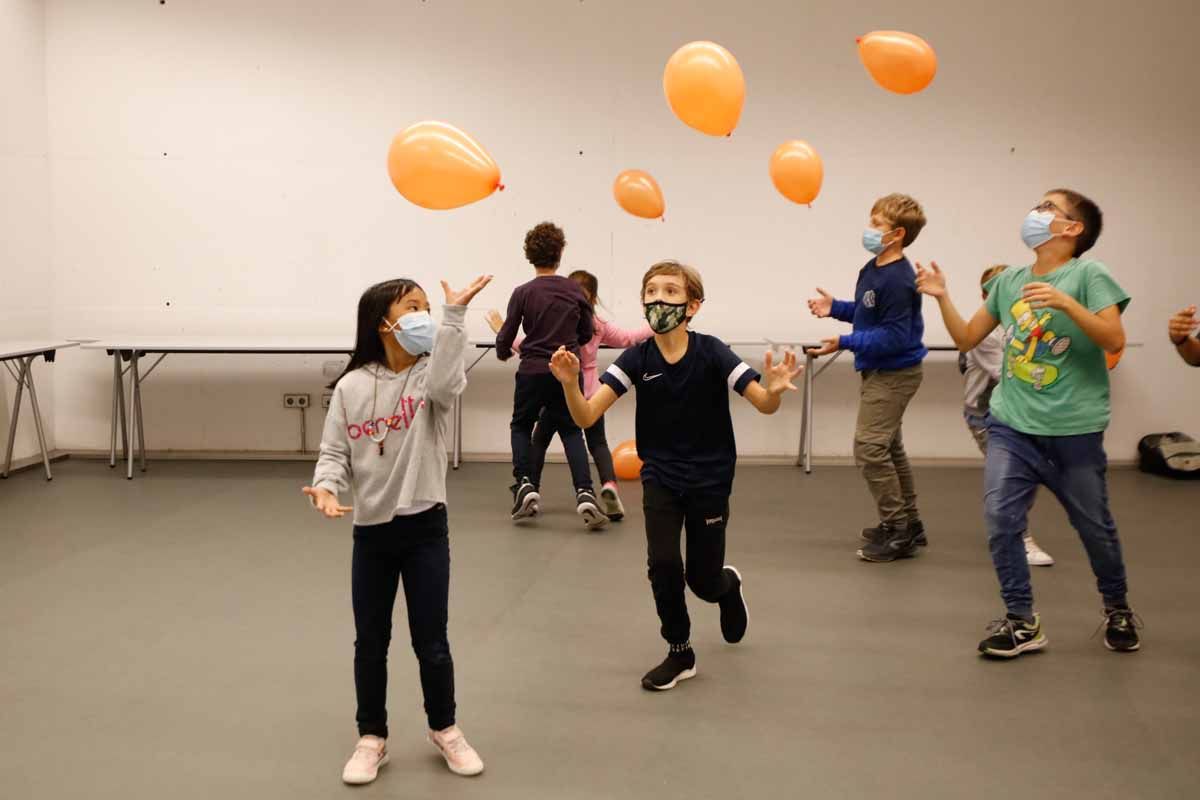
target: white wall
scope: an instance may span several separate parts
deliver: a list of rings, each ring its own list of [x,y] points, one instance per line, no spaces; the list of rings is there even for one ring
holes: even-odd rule
[[[49,175],[47,153],[47,116],[45,66],[45,18],[42,0],[5,0],[0,3],[0,348],[4,341],[44,338],[51,334],[54,285],[50,257]],[[55,367],[48,368],[39,357],[33,368],[49,440],[53,441]],[[27,392],[14,448],[14,458],[18,460],[39,452]],[[0,376],[0,460],[7,441],[16,384],[4,372]]]
[[[818,284],[847,296],[865,256],[857,242],[872,200],[889,191],[909,191],[925,204],[930,224],[910,253],[946,266],[963,305],[970,307],[977,275],[988,263],[1029,259],[1017,235],[1020,219],[1045,189],[1065,184],[1096,197],[1108,218],[1096,255],[1108,262],[1135,299],[1126,317],[1131,338],[1150,346],[1129,353],[1115,377],[1111,454],[1128,458],[1141,432],[1198,426],[1188,389],[1197,383],[1164,343],[1165,316],[1200,291],[1190,256],[1200,172],[1195,160],[1197,57],[1189,48],[1191,2],[1101,2],[1037,13],[1024,4],[927,0],[841,4],[512,0],[493,2],[139,2],[50,0],[46,26],[57,334],[167,333],[349,335],[356,295],[375,279],[409,274],[434,291],[443,275],[457,284],[484,270],[498,277],[477,305],[504,307],[509,287],[529,276],[520,247],[527,226],[552,217],[567,229],[566,267],[588,267],[600,276],[602,296],[622,322],[636,321],[638,278],[647,265],[665,256],[690,260],[705,276],[709,298],[697,327],[733,339],[819,337],[837,326],[808,318],[803,301]],[[150,448],[287,449],[295,447],[295,420],[279,401],[284,390],[320,391],[320,359],[173,357],[145,389]],[[388,184],[383,159],[392,134],[413,121],[445,119],[476,135],[500,163],[508,191],[461,211],[432,213],[407,205]],[[735,52],[748,78],[748,104],[735,137],[721,141],[692,132],[671,116],[661,93],[661,68],[675,47],[696,38],[713,38]],[[940,54],[940,73],[930,89],[915,97],[896,97],[874,87],[856,58],[855,35],[892,26],[923,34]],[[59,373],[57,435],[66,448],[103,448],[107,445],[110,366],[99,356],[77,353]],[[975,448],[958,421],[958,375],[946,356],[933,358],[905,430],[910,453],[924,457],[971,456]],[[511,369],[487,359],[473,375],[465,434],[467,451],[507,451]],[[812,210],[787,204],[770,186],[765,165],[776,144],[793,137],[808,139],[825,158],[826,187]],[[840,363],[820,378],[818,455],[848,455],[854,414],[854,375]],[[637,221],[614,208],[611,178],[628,166],[655,173],[667,195],[666,223]],[[741,450],[747,454],[789,454],[799,428],[798,401],[769,421],[736,404]],[[613,440],[632,435],[631,409],[619,407],[609,425]],[[936,309],[929,303],[929,342],[946,341]],[[474,313],[473,334],[486,333],[481,313]]]

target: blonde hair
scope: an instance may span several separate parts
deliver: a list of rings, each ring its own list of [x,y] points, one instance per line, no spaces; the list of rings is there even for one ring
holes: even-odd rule
[[[673,260],[665,260],[654,264],[643,276],[641,289],[643,297],[650,280],[655,277],[665,275],[682,277],[689,302],[695,300],[704,301],[704,288],[700,274],[692,267]]]
[[[905,235],[902,245],[906,247],[911,245],[926,224],[926,217],[920,204],[912,197],[904,194],[892,193],[877,200],[870,211],[873,216],[877,214],[888,220],[893,226],[904,227]]]

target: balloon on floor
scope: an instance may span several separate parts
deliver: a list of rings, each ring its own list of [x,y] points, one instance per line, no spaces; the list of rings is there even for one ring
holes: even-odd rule
[[[612,451],[615,473],[620,480],[637,480],[640,476],[642,462],[638,455],[635,440],[628,440],[617,445]]]
[[[874,31],[857,39],[860,58],[869,73],[878,85],[890,91],[901,94],[917,93],[927,87],[933,79],[937,69],[937,59],[934,50],[924,39],[909,33],[898,31]]]
[[[625,170],[618,175],[613,184],[613,195],[620,207],[632,215],[649,219],[661,218],[665,210],[664,198],[659,184],[649,173],[639,170]]]
[[[410,202],[427,209],[442,210],[460,207],[488,197],[498,189],[502,190],[499,168],[488,152],[468,134],[454,126],[443,122],[425,121],[408,127],[393,139],[388,152],[388,173],[395,188]]]
[[[737,126],[745,99],[745,82],[740,66],[732,54],[719,44],[707,41],[696,41],[683,46],[672,55],[665,68],[663,79],[664,92],[672,112],[688,126],[712,136],[728,137]]]
[[[808,143],[800,140],[792,140],[782,144],[774,151],[769,163],[769,174],[776,189],[786,198],[796,203],[807,205],[811,204],[819,194],[823,179],[823,165],[819,155]]]

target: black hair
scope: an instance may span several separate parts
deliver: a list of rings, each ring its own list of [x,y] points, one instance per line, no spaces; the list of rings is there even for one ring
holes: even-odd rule
[[[358,302],[355,348],[345,369],[328,387],[332,389],[347,374],[363,366],[373,363],[387,364],[386,352],[378,331],[381,321],[387,319],[391,305],[413,291],[421,288],[414,280],[401,278],[377,283],[364,291]]]
[[[1083,224],[1083,231],[1075,240],[1074,256],[1079,257],[1092,248],[1098,239],[1102,230],[1103,222],[1103,215],[1097,204],[1089,198],[1076,191],[1059,188],[1046,193],[1049,194],[1060,194],[1064,196],[1071,207],[1071,218]]]

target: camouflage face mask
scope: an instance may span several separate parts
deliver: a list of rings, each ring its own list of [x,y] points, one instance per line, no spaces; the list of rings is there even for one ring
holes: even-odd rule
[[[644,304],[646,320],[655,333],[664,334],[676,328],[686,320],[687,303],[679,304],[672,304],[661,301],[657,301]]]

